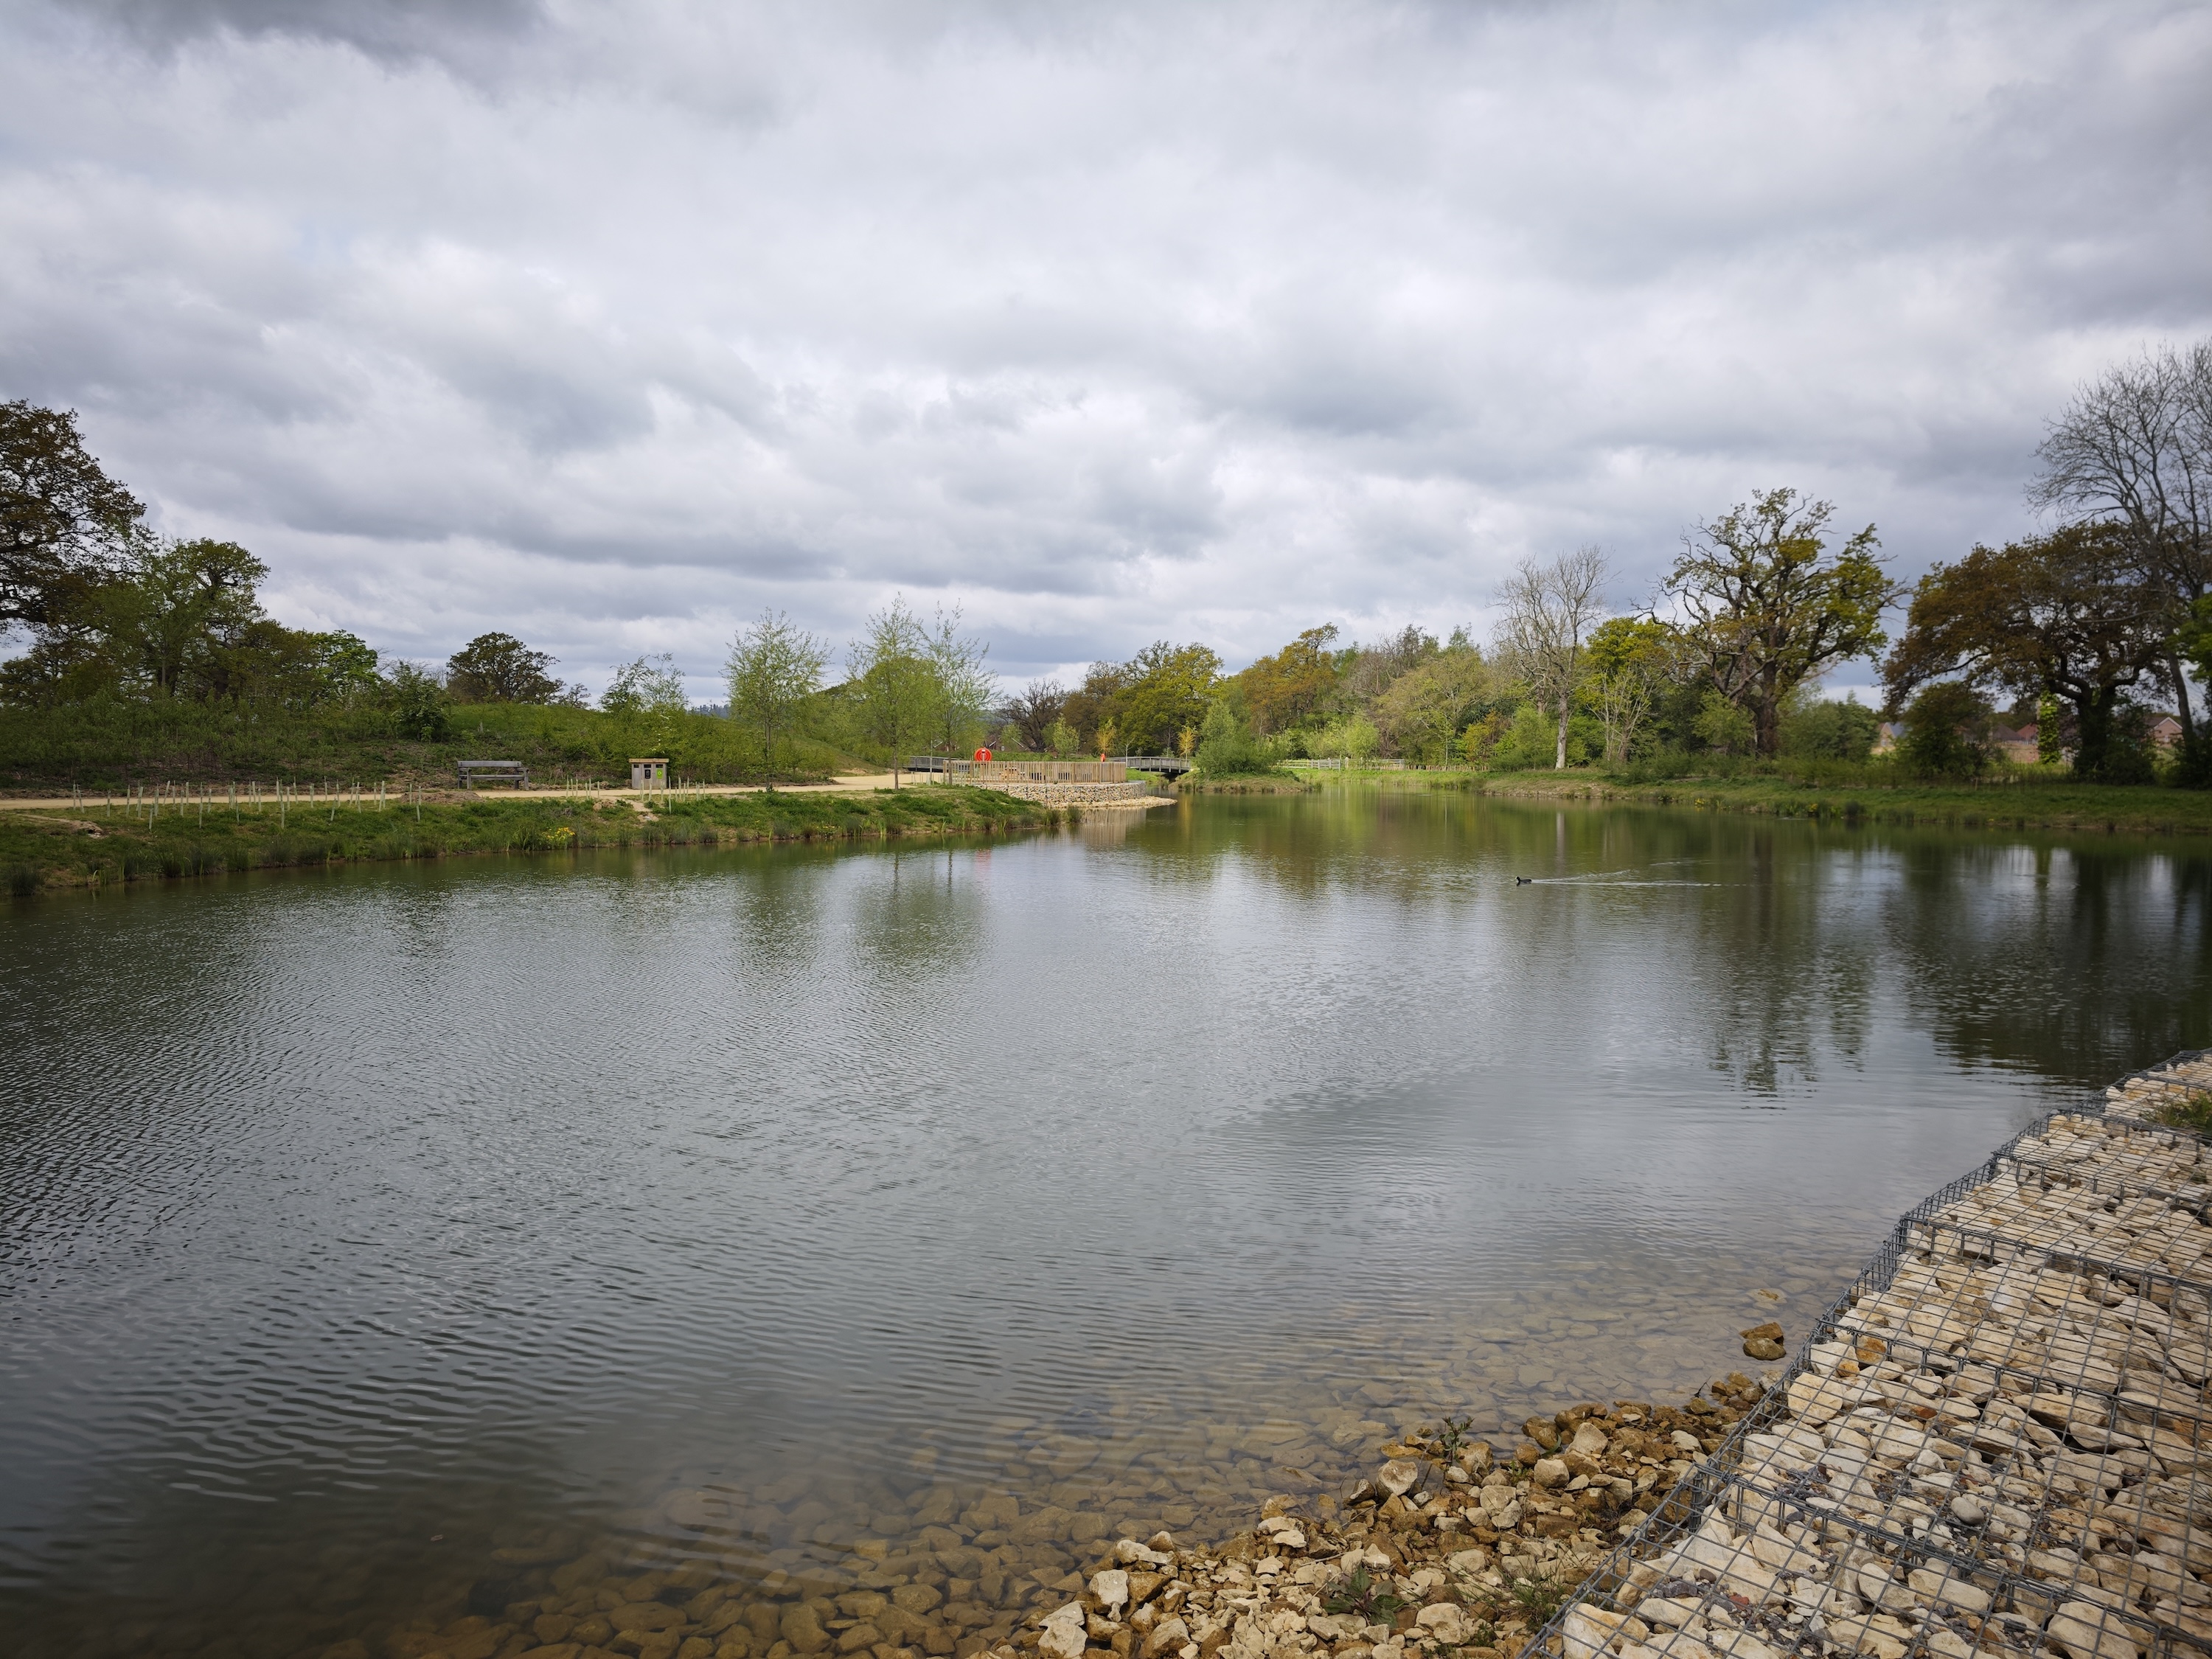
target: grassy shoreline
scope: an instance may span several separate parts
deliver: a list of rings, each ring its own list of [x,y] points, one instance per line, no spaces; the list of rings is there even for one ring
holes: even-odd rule
[[[1432,787],[1466,788],[1481,795],[1596,805],[1635,805],[1842,821],[1995,829],[2173,835],[2212,834],[2212,793],[2150,786],[2098,786],[2039,776],[1980,784],[1804,782],[1781,776],[1698,777],[1630,781],[1585,771],[1449,775],[1395,774]]]
[[[70,811],[0,811],[0,868],[12,893],[278,868],[518,852],[554,853],[587,848],[711,847],[782,842],[883,840],[1042,829],[1061,820],[1059,811],[985,788],[946,785],[925,790],[686,796],[643,802],[627,798],[492,799],[362,806],[292,803],[285,810],[166,805],[152,820],[122,805]]]

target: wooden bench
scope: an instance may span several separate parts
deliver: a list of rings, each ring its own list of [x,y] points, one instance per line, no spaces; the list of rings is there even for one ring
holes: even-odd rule
[[[528,787],[530,781],[524,763],[507,760],[462,761],[456,763],[460,784],[473,788],[479,779],[498,781],[512,781],[518,788]]]

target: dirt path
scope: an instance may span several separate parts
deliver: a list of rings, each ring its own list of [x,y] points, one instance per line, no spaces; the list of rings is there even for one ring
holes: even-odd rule
[[[425,801],[447,803],[476,799],[569,799],[645,800],[664,793],[623,788],[576,789],[534,788],[519,789],[489,787],[474,791],[452,787],[425,792]],[[80,797],[0,797],[0,810],[85,811],[100,809],[111,797],[105,792],[88,792]],[[849,793],[894,787],[891,773],[841,776],[825,783],[779,785],[775,793]],[[759,786],[684,785],[676,794],[726,796],[760,794]],[[197,795],[162,796],[163,806],[189,806],[200,798]],[[902,787],[927,787],[908,774],[900,775]],[[363,806],[375,803],[374,788],[364,791],[359,799]],[[340,792],[339,805],[350,805],[356,798],[349,790]],[[386,796],[387,804],[398,805],[404,797],[397,789]],[[210,800],[228,800],[219,788]],[[314,797],[317,804],[328,802],[327,793]]]

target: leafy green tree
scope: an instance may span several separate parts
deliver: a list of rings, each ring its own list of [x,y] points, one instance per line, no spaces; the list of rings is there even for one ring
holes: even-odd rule
[[[689,711],[684,678],[672,653],[641,657],[618,667],[600,700],[602,710],[629,716],[679,714]]]
[[[1680,677],[1683,646],[1673,627],[1654,617],[1615,617],[1599,624],[1590,634],[1586,651],[1590,687],[1599,708],[1603,728],[1603,754],[1607,759],[1626,762],[1638,733],[1664,693]]]
[[[1760,494],[1691,535],[1662,587],[1682,613],[1690,662],[1723,697],[1751,714],[1758,753],[1771,756],[1779,750],[1781,709],[1796,688],[1855,657],[1875,658],[1887,641],[1880,617],[1901,592],[1874,552],[1879,542],[1871,524],[1832,551],[1825,533],[1834,507],[1825,501],[1799,503],[1796,491],[1783,489]]]
[[[902,597],[896,594],[890,605],[868,618],[864,638],[848,647],[848,672],[864,734],[889,752],[896,789],[906,756],[928,734],[939,714],[940,689],[932,638]]]
[[[1213,778],[1263,773],[1274,769],[1274,754],[1266,741],[1255,736],[1234,696],[1225,695],[1215,696],[1209,704],[1196,745],[1197,766],[1204,775]]]
[[[726,665],[732,716],[759,737],[762,747],[764,786],[772,792],[777,743],[790,732],[802,704],[817,690],[828,657],[824,643],[796,626],[782,613],[765,610],[760,620],[736,635]]]
[[[942,733],[946,757],[956,757],[983,724],[995,692],[995,681],[985,666],[989,647],[987,642],[960,632],[962,609],[957,605],[949,614],[939,607],[935,628],[926,634],[927,659],[934,681],[934,722]]]
[[[1317,758],[1342,758],[1353,763],[1370,758],[1380,751],[1381,739],[1377,727],[1364,714],[1354,711],[1330,721],[1307,741],[1307,751]]]
[[[14,623],[42,628],[64,624],[76,612],[87,592],[122,574],[133,550],[144,508],[127,489],[110,478],[83,446],[74,411],[48,410],[21,399],[0,404],[0,633]]]
[[[82,702],[96,696],[272,705],[295,709],[382,699],[376,653],[354,634],[288,629],[262,611],[256,589],[267,568],[238,544],[205,538],[166,543],[135,537],[121,567],[76,588],[65,611],[34,629],[32,651],[0,670],[0,693],[14,702],[50,705]]]
[[[562,697],[562,684],[546,672],[558,660],[548,652],[532,650],[514,636],[500,631],[478,635],[450,658],[447,665],[447,690],[452,700],[461,702],[502,702],[543,705],[555,702]]]
[[[131,640],[141,670],[156,692],[188,696],[198,687],[217,697],[232,696],[244,665],[240,658],[258,642],[265,651],[271,640],[253,641],[251,629],[264,619],[256,592],[257,584],[268,574],[266,565],[237,544],[198,538],[148,550],[138,559],[131,580],[110,589],[110,629]]]
[[[1695,735],[1709,750],[1725,755],[1743,755],[1756,750],[1757,731],[1752,714],[1717,690],[1707,690],[1703,695],[1700,708],[1692,726]]]
[[[2163,586],[2146,573],[2124,527],[2091,522],[1992,549],[1980,545],[1954,565],[1938,565],[1923,577],[1913,592],[1904,634],[1882,667],[1893,708],[1923,684],[1955,676],[1972,687],[1996,684],[2023,698],[2048,694],[2065,701],[2075,716],[2075,775],[2087,781],[2130,781],[2143,775],[2146,763],[2128,739],[2122,715],[2132,689],[2156,670],[2170,637],[2170,609]]]
[[[1520,704],[1490,752],[1491,763],[1502,770],[1556,769],[1558,736],[1556,715],[1553,710],[1526,702]],[[1571,720],[1567,734],[1566,757],[1569,765],[1581,764],[1589,757],[1589,726],[1583,720]]]
[[[1341,699],[1340,672],[1337,654],[1329,648],[1340,633],[1334,623],[1302,631],[1296,639],[1272,656],[1261,658],[1236,676],[1255,730],[1266,734],[1292,730],[1324,720]]]
[[[1129,753],[1165,753],[1172,748],[1177,733],[1186,726],[1204,722],[1220,675],[1221,659],[1211,648],[1199,644],[1174,645],[1162,640],[1147,646],[1120,669],[1118,687],[1103,712],[1112,719],[1122,748]]]
[[[1989,757],[1988,731],[1991,710],[1988,701],[1965,683],[1951,679],[1927,685],[1915,696],[1905,714],[1905,732],[1899,747],[1901,758],[1914,773],[1925,777],[1957,779],[1975,776],[1986,768]]]
[[[1455,735],[1496,698],[1498,677],[1477,647],[1461,644],[1431,656],[1392,682],[1375,704],[1376,724],[1401,748],[1448,758]]]
[[[1821,698],[1803,688],[1785,710],[1782,732],[1784,752],[1802,757],[1852,761],[1867,760],[1879,735],[1880,718],[1877,710],[1858,702],[1854,693],[1839,701]]]
[[[668,755],[681,746],[684,719],[690,712],[684,674],[671,653],[641,657],[617,667],[600,701],[601,709],[618,718],[624,733],[624,744],[647,755]]]
[[[1055,757],[1073,756],[1081,750],[1081,736],[1063,716],[1054,720],[1047,730],[1043,746],[1047,753]]]

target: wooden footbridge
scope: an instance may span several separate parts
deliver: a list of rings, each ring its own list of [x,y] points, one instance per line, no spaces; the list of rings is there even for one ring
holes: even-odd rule
[[[1194,769],[1193,758],[1173,755],[1123,757],[1093,760],[1028,759],[995,759],[981,761],[933,756],[909,757],[905,769],[981,784],[1006,781],[1100,783],[1128,781],[1133,774],[1177,777]]]

